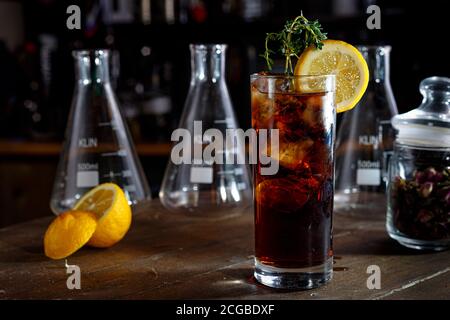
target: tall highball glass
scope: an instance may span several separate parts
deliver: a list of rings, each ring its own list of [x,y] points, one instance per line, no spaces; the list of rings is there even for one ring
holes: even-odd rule
[[[261,283],[274,288],[308,289],[320,286],[332,278],[332,222],[334,183],[334,148],[336,115],[335,108],[335,79],[334,75],[314,76],[291,76],[275,74],[253,74],[251,80],[252,125],[257,132],[258,144],[258,163],[254,167],[255,260],[255,278]],[[265,164],[261,161],[263,153],[278,162],[278,172],[264,173]],[[267,141],[261,141],[260,133],[264,128],[268,135]],[[270,137],[277,133],[278,141]]]

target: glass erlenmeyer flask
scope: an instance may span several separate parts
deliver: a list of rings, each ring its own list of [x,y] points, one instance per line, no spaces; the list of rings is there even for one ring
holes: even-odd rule
[[[128,130],[119,109],[118,103],[110,83],[108,62],[109,54],[108,50],[74,51],[73,55],[75,59],[77,80],[75,85],[74,96],[67,126],[65,140],[59,162],[50,203],[52,211],[57,214],[63,211],[70,209],[83,194],[93,187],[106,182],[114,182],[124,190],[130,204],[134,204],[138,201],[151,197],[148,185],[137,156]]]
[[[215,44],[211,45],[190,45],[191,57],[191,83],[179,127],[189,133],[191,140],[186,145],[193,150],[182,150],[192,155],[192,162],[175,164],[173,160],[174,148],[168,163],[159,195],[164,206],[173,211],[187,211],[196,214],[231,213],[233,208],[251,205],[252,193],[247,166],[243,164],[230,163],[226,160],[221,163],[204,159],[202,152],[216,139],[206,133],[212,129],[221,134],[225,138],[227,129],[237,129],[237,123],[232,106],[224,76],[225,58],[226,45]],[[228,144],[223,143],[221,148],[216,149],[216,155],[233,158],[243,156],[237,152],[241,146],[229,149]]]
[[[382,203],[387,182],[387,164],[393,149],[395,134],[390,122],[391,118],[398,113],[396,103],[392,91],[389,78],[389,64],[390,46],[358,46],[368,64],[370,74],[369,85],[362,99],[354,109],[344,113],[338,132],[336,144],[336,182],[335,205],[336,209],[345,208],[363,208]]]

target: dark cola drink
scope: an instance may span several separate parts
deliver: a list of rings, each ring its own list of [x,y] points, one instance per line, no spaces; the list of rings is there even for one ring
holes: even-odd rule
[[[259,161],[254,167],[255,249],[255,277],[261,282],[272,287],[295,288],[310,288],[318,286],[331,278],[332,270],[332,229],[334,160],[333,156],[335,121],[334,90],[334,76],[324,76],[288,77],[284,76],[253,75],[251,86],[252,110],[252,127],[258,131],[265,128],[270,135],[271,129],[279,129],[278,154],[270,151],[275,150],[270,143],[264,151],[278,161],[279,167],[277,174],[265,175],[261,169],[265,166]],[[263,145],[258,140],[258,146]]]

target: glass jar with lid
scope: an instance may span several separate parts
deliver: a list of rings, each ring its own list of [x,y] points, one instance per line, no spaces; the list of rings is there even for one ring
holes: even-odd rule
[[[404,114],[394,116],[391,123],[398,131],[394,147],[394,153],[391,159],[389,169],[388,206],[387,217],[387,230],[391,238],[408,247],[418,249],[441,250],[450,248],[450,78],[432,77],[421,81],[420,90],[423,96],[423,102],[418,108]]]

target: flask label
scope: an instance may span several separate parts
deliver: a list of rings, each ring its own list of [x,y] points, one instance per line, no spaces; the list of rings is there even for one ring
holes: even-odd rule
[[[365,146],[378,146],[379,142],[379,140],[377,136],[371,135],[362,135],[360,136],[359,137],[359,144]]]
[[[196,183],[211,184],[213,181],[213,171],[212,167],[191,167],[190,178],[191,183]]]
[[[375,186],[379,186],[381,181],[381,177],[380,162],[376,161],[358,160],[358,166],[356,179],[356,183],[359,185]]]
[[[87,163],[78,163],[78,171],[93,171],[98,170],[98,164],[96,163],[89,163],[85,162]]]
[[[97,138],[93,137],[88,137],[90,138],[80,138],[78,142],[78,146],[81,148],[94,148],[98,146]]]
[[[99,183],[99,172],[97,171],[78,171],[77,173],[76,184],[78,188],[93,187],[98,185]]]

